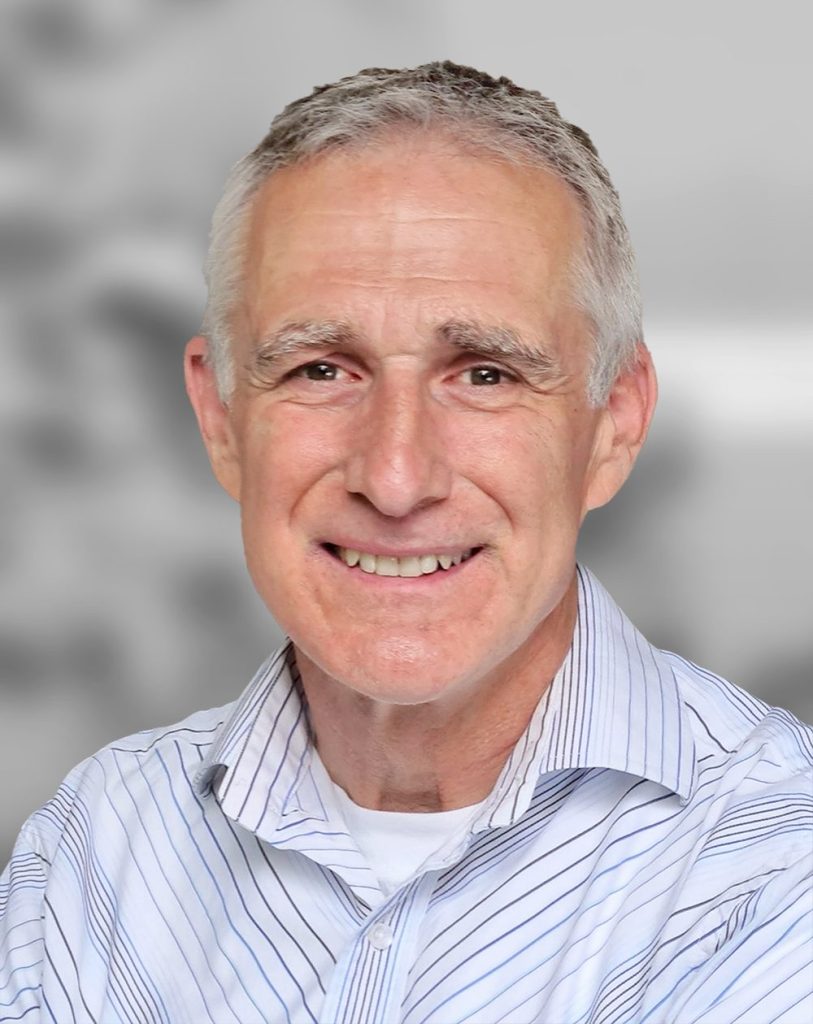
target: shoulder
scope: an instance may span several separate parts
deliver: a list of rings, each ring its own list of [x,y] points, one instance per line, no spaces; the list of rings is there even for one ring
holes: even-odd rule
[[[172,725],[141,731],[114,741],[81,762],[68,774],[51,800],[30,817],[23,828],[22,835],[50,864],[67,828],[87,832],[95,823],[114,818],[124,824],[129,816],[142,814],[160,793],[164,799],[168,790],[182,799],[194,798],[194,780],[234,704],[223,707],[199,711]]]
[[[804,1000],[809,1000],[811,929],[807,911],[813,867],[813,730],[786,710],[772,706],[717,675],[674,654],[655,650],[659,679],[673,681],[680,709],[680,726],[693,752],[694,769],[691,790],[676,819],[680,824],[672,838],[672,849],[680,851],[681,880],[674,890],[675,909],[667,925],[662,979],[650,988],[658,1011],[670,1019],[705,1021],[740,1020],[793,1022]]]
[[[730,757],[753,755],[767,766],[772,764],[779,775],[791,777],[797,774],[809,775],[813,767],[813,728],[802,722],[787,710],[772,706],[729,681],[671,652],[658,652],[671,669],[678,691],[681,704],[686,713],[686,721],[694,739],[698,760],[726,754]]]
[[[732,894],[739,883],[748,899],[764,886],[772,893],[782,884],[775,880],[778,871],[809,871],[813,849],[813,730],[787,711],[767,704],[726,680],[675,655],[665,654],[673,669],[685,724],[691,735],[695,765],[692,793],[684,809],[696,836],[694,881],[714,887],[725,882]]]

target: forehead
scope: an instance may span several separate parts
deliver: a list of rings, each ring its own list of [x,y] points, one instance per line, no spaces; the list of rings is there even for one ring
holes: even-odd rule
[[[273,173],[257,193],[251,211],[247,242],[244,305],[254,329],[267,328],[270,317],[352,316],[355,310],[339,306],[398,304],[399,308],[441,317],[489,314],[493,320],[524,314],[532,304],[541,315],[552,315],[570,304],[570,268],[583,238],[581,210],[569,187],[548,171],[510,163],[485,154],[469,152],[445,138],[408,137],[391,139],[371,147],[331,152]]]

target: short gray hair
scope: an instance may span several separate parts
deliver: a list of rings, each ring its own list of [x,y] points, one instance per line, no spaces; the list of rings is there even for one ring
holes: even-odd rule
[[[208,294],[203,326],[221,398],[226,402],[235,387],[230,325],[243,278],[246,237],[252,197],[272,172],[327,151],[372,144],[389,130],[404,128],[444,131],[468,147],[551,171],[569,186],[580,204],[585,226],[584,246],[572,270],[575,301],[593,323],[593,347],[587,394],[594,405],[603,405],[618,374],[631,365],[641,333],[640,296],[634,256],[616,190],[587,133],[563,119],[554,103],[536,91],[519,87],[506,77],[495,78],[477,70],[445,61],[402,70],[370,68],[322,87],[288,105],[274,120],[262,142],[232,168],[214,215],[205,270]]]

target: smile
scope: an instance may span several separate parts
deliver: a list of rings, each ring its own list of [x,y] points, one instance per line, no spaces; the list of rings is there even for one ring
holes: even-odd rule
[[[453,553],[434,554],[430,553],[400,557],[392,555],[378,555],[326,543],[327,550],[351,568],[356,568],[365,573],[378,576],[414,578],[448,570],[468,560],[481,549],[476,547],[466,549]]]

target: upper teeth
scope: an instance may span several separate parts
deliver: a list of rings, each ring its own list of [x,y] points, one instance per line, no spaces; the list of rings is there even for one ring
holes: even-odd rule
[[[415,577],[435,572],[439,567],[446,570],[471,556],[473,549],[468,549],[452,554],[424,554],[417,556],[398,557],[385,555],[376,555],[346,548],[340,547],[336,550],[340,558],[350,567],[358,566],[364,572],[381,576]]]

